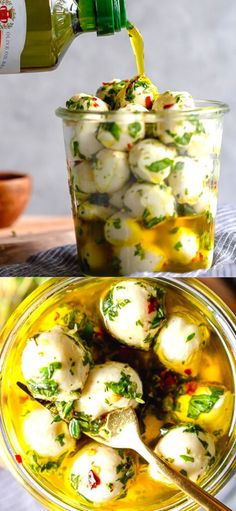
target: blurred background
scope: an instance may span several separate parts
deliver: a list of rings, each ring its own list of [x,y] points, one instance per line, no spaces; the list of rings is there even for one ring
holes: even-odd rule
[[[101,82],[115,78],[126,78],[136,74],[135,62],[127,35],[124,31],[111,38],[97,38],[95,34],[86,34],[74,41],[57,70],[53,72],[6,76],[0,75],[0,95],[1,99],[0,116],[0,168],[17,170],[32,173],[34,181],[34,194],[27,212],[33,214],[67,214],[70,210],[61,122],[54,114],[55,109],[74,93],[79,92],[94,93]],[[155,0],[126,0],[129,19],[138,26],[144,37],[146,49],[146,72],[162,91],[167,89],[188,90],[196,98],[221,100],[230,104],[232,113],[227,116],[225,123],[222,169],[220,188],[220,203],[235,203],[236,174],[234,167],[236,152],[234,119],[236,112],[236,39],[235,35],[236,17],[236,7],[235,0],[215,0],[194,1],[184,0],[159,2]]]

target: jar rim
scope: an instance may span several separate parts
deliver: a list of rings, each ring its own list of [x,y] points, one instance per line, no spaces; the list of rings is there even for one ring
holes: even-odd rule
[[[34,309],[56,293],[61,291],[70,285],[94,281],[94,277],[60,277],[50,279],[43,284],[22,302],[25,306],[23,314],[21,310],[22,303],[15,311],[6,324],[0,336],[0,340],[5,342],[3,348],[0,352],[0,373],[4,364],[5,354],[11,346],[12,341],[11,336],[15,334],[19,326],[21,326]],[[5,427],[3,414],[0,413],[0,442],[5,450],[6,461],[13,474],[29,493],[44,505],[50,506],[50,509],[60,509],[66,511],[76,511],[76,509],[62,500],[59,496],[55,497],[54,492],[40,484],[25,468],[17,463],[12,446],[8,438]],[[158,283],[169,284],[174,288],[182,289],[187,295],[193,293],[198,301],[203,301],[218,324],[222,326],[225,320],[228,329],[232,331],[232,335],[236,340],[236,317],[229,307],[221,299],[202,282],[192,278],[177,279],[173,278],[159,277],[151,280],[157,280]],[[212,472],[202,486],[205,489],[215,495],[232,478],[234,469],[236,462],[234,455],[236,443],[236,439],[234,434],[235,426],[235,413],[232,421],[229,448],[217,469],[216,474]],[[177,502],[166,505],[159,511],[195,511],[198,509],[198,505],[193,503],[189,503],[189,498],[180,496]],[[88,511],[89,507],[80,504],[81,511]],[[227,335],[227,341],[233,350],[236,348],[230,341]]]
[[[119,117],[121,121],[125,119],[143,120],[143,121],[152,123],[159,120],[180,119],[187,119],[192,116],[198,116],[201,118],[212,118],[222,116],[230,111],[229,105],[220,101],[210,100],[195,100],[196,106],[194,109],[182,110],[171,110],[169,109],[161,111],[133,112],[119,110],[105,111],[71,111],[64,107],[60,107],[56,109],[56,115],[66,121],[72,121],[76,122],[81,120],[85,121],[108,122],[115,121]]]

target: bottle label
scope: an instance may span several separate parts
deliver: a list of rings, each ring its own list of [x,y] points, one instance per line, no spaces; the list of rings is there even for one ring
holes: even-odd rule
[[[15,73],[20,72],[20,59],[25,43],[27,26],[26,17],[26,11],[25,0],[0,0],[0,73]]]

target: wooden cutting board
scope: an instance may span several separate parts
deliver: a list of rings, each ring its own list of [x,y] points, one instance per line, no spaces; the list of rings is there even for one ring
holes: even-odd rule
[[[12,226],[9,228],[0,229],[0,265],[14,264],[24,262],[32,255],[38,252],[65,245],[75,243],[75,237],[72,217],[58,217],[44,216],[40,217],[32,216],[24,216]]]

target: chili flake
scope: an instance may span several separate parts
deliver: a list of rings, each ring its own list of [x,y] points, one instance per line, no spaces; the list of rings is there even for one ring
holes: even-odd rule
[[[88,480],[90,488],[90,489],[94,489],[101,484],[101,481],[97,474],[92,470],[90,470],[88,474]]]
[[[17,454],[16,453],[15,458],[17,462],[17,463],[22,464],[23,462],[21,455]]]

